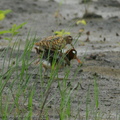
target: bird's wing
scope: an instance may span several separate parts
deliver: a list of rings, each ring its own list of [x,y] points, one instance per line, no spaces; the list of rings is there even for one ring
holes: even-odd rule
[[[48,49],[46,48],[53,50],[60,50],[64,49],[66,45],[66,41],[65,41],[63,36],[58,35],[56,36],[50,36],[41,40],[40,42],[35,43],[35,45],[41,47],[45,49]]]

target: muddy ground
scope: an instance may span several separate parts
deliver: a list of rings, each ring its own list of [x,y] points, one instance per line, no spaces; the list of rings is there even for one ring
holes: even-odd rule
[[[76,110],[77,105],[80,100],[79,112],[79,116],[81,119],[85,119],[86,107],[86,97],[89,90],[90,94],[90,101],[91,107],[94,103],[94,81],[96,78],[99,88],[99,112],[103,113],[102,116],[104,120],[118,120],[120,117],[120,55],[120,1],[114,0],[95,0],[86,4],[79,0],[74,1],[70,0],[66,0],[60,4],[60,2],[36,0],[0,0],[0,9],[3,10],[7,9],[11,9],[13,12],[6,16],[5,20],[0,22],[0,30],[9,29],[14,23],[19,24],[27,21],[28,23],[23,27],[21,31],[14,39],[16,40],[16,37],[22,40],[21,43],[20,51],[18,54],[16,49],[15,51],[14,49],[12,59],[15,59],[15,55],[23,53],[25,41],[30,29],[30,33],[29,37],[34,37],[36,34],[37,40],[53,34],[54,31],[62,30],[63,29],[70,32],[73,37],[76,38],[81,28],[84,28],[84,32],[81,37],[80,36],[76,45],[76,49],[78,53],[79,58],[84,61],[83,65],[79,70],[79,71],[74,79],[72,79],[79,65],[73,60],[69,78],[68,83],[70,88],[77,86],[80,82],[83,88],[79,86],[73,91],[73,95],[71,96],[72,104],[72,119],[77,111]],[[56,96],[53,103],[52,100],[48,106],[50,110],[49,114],[50,116],[50,120],[59,119],[58,113],[55,111],[59,102],[58,81],[54,81],[50,94],[55,94]],[[39,84],[36,84],[36,93],[37,97],[33,100],[34,112],[33,116],[37,117],[37,113],[39,109],[38,105],[39,103],[39,94],[40,88]],[[0,38],[0,52],[2,53],[4,48],[7,48],[8,42],[3,39],[7,36],[1,35]],[[29,68],[29,72],[32,76],[31,83],[37,79],[40,83],[39,78],[35,77],[37,73],[35,73],[36,69],[36,65]],[[76,21],[83,18],[87,21],[87,25],[75,25]],[[11,43],[11,47],[6,58],[6,64],[9,60],[10,54],[14,40]],[[5,55],[0,58],[0,64],[1,70]],[[31,58],[34,58],[35,55],[34,48],[31,52]],[[90,31],[89,40],[87,38],[86,32]],[[63,76],[63,72],[61,69],[58,75]],[[87,10],[88,15],[84,17],[85,13],[85,10]],[[47,83],[47,79],[45,79],[46,85]],[[7,68],[7,63],[5,67]],[[35,69],[35,71],[32,70]],[[14,73],[13,76],[14,79]]]

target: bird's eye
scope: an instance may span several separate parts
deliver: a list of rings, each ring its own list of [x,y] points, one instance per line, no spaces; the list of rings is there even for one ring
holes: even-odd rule
[[[72,40],[72,37],[71,36],[68,38]]]
[[[73,54],[76,54],[76,51],[72,51]]]

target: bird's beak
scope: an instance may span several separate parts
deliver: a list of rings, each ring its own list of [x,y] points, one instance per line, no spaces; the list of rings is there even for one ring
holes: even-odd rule
[[[81,63],[80,58],[79,60],[77,56],[75,56],[74,59],[75,59],[79,62],[78,63],[82,64],[82,61]]]

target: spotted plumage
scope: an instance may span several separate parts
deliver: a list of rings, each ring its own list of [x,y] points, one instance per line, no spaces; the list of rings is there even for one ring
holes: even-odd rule
[[[43,49],[41,50],[47,49],[56,50],[60,50],[64,48],[67,44],[71,44],[71,45],[73,48],[72,41],[73,40],[72,36],[68,36],[62,37],[64,36],[60,36],[56,35],[58,36],[50,36],[46,38],[45,38],[40,41],[34,44],[37,46],[39,46],[39,48]]]

